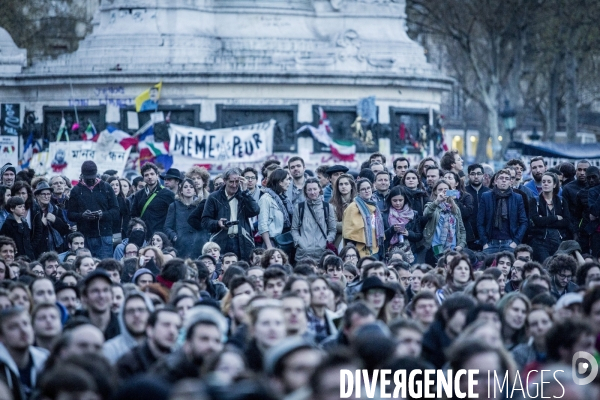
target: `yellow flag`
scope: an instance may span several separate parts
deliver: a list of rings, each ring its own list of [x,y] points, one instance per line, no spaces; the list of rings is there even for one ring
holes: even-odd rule
[[[136,112],[148,111],[152,111],[157,110],[158,104],[159,99],[162,86],[162,81],[157,84],[146,90],[139,95],[135,98]]]

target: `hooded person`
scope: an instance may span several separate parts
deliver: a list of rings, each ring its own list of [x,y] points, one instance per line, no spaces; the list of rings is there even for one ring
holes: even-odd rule
[[[129,294],[124,301],[118,315],[118,319],[121,333],[117,336],[107,341],[103,347],[103,354],[113,366],[118,360],[122,356],[130,350],[140,344],[146,337],[146,329],[149,316],[155,309],[151,301],[145,294],[136,291]]]
[[[24,400],[30,398],[46,362],[48,355],[48,350],[34,346],[34,333],[28,311],[21,307],[16,306],[3,310],[0,314],[0,373],[8,387],[14,395],[15,400]],[[7,331],[8,324],[19,326],[19,334]]]
[[[78,230],[85,236],[86,244],[93,256],[101,259],[113,257],[113,241],[112,228],[113,220],[119,217],[119,208],[116,196],[111,186],[97,177],[97,165],[92,161],[86,161],[82,163],[80,181],[71,191],[68,207],[68,219],[76,223]]]

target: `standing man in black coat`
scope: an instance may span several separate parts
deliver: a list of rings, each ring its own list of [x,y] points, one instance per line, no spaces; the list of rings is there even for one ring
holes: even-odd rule
[[[254,248],[254,240],[249,219],[258,215],[260,211],[258,204],[247,189],[247,182],[237,167],[226,171],[223,176],[225,184],[220,189],[209,196],[202,215],[202,228],[212,233],[211,240],[219,245],[222,253],[233,252],[241,259],[245,260],[249,258],[251,252]]]
[[[83,233],[87,245],[93,256],[100,259],[111,258],[113,253],[112,232],[112,221],[119,216],[118,202],[113,190],[109,184],[97,178],[97,165],[92,161],[86,161],[82,164],[80,181],[71,191],[68,207],[68,219],[76,223],[79,232]]]
[[[470,219],[470,223],[472,228],[475,239],[471,242],[468,242],[468,248],[475,251],[481,251],[483,246],[484,245],[479,243],[479,235],[477,225],[477,219],[479,204],[482,194],[491,190],[483,185],[484,169],[482,165],[476,163],[468,166],[468,183],[465,187],[466,192],[472,195],[474,200],[473,218]]]
[[[158,169],[156,165],[149,162],[142,166],[141,171],[146,186],[134,194],[132,204],[131,216],[140,218],[147,224],[146,239],[148,242],[156,231],[163,231],[169,205],[174,202],[175,196],[173,192],[160,185],[159,180]]]
[[[569,183],[563,186],[563,198],[566,202],[571,216],[575,216],[577,213],[577,196],[580,191],[588,188],[586,173],[591,164],[588,160],[581,160],[577,162],[576,173],[576,179]],[[573,220],[572,223],[572,231],[577,235],[579,230],[578,221]]]

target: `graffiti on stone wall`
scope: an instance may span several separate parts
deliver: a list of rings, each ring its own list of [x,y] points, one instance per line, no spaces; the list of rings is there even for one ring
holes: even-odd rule
[[[69,106],[74,107],[92,106],[101,105],[108,105],[120,108],[125,108],[134,104],[134,98],[128,97],[123,97],[125,94],[125,88],[122,86],[100,86],[92,88],[92,95],[88,98],[77,98],[69,99]]]

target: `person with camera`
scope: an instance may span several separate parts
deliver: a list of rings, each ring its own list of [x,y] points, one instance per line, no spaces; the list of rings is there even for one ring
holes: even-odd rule
[[[112,223],[119,215],[119,208],[116,196],[110,185],[97,177],[97,165],[92,161],[85,161],[81,168],[81,177],[79,183],[71,190],[70,199],[68,203],[68,219],[76,223],[79,231],[84,235],[86,243],[93,256],[101,259],[113,257],[113,246]]]
[[[456,203],[461,213],[461,217],[466,230],[467,243],[472,243],[475,239],[471,222],[471,218],[473,217],[474,207],[474,201],[473,196],[465,190],[465,185],[459,174],[452,170],[443,172],[443,177],[450,185],[450,196],[455,196]]]
[[[202,216],[202,228],[210,232],[212,236],[210,240],[220,246],[222,253],[232,252],[242,259],[248,259],[255,246],[249,219],[259,214],[259,206],[247,189],[247,181],[241,174],[241,169],[233,168],[226,171],[223,175],[224,185],[210,195],[206,202]]]

